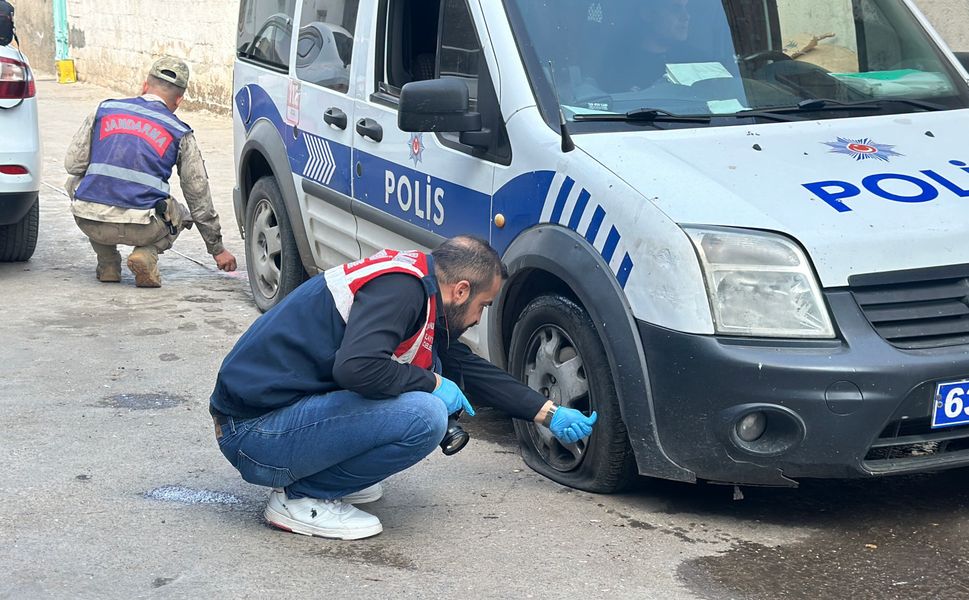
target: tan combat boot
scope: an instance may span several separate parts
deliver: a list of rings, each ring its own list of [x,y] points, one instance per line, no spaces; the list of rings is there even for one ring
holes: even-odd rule
[[[121,281],[121,267],[120,256],[117,260],[109,261],[103,261],[99,260],[96,272],[97,279],[103,283],[117,283]]]
[[[96,276],[99,281],[105,283],[117,283],[121,281],[121,256],[116,246],[103,245],[92,242],[92,246],[95,250],[97,257],[97,263]]]
[[[158,269],[158,259],[157,250],[152,247],[136,247],[129,256],[127,262],[128,267],[134,275],[137,287],[156,288],[161,287],[161,280],[160,273]]]

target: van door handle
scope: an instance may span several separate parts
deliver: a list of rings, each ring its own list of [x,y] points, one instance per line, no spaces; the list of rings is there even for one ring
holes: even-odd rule
[[[325,111],[323,118],[324,122],[341,130],[346,130],[348,123],[348,121],[346,113],[340,109],[335,107],[332,107]]]
[[[378,122],[369,118],[364,118],[357,122],[356,127],[356,131],[360,136],[368,137],[376,142],[381,142],[383,138],[383,132],[382,128]]]

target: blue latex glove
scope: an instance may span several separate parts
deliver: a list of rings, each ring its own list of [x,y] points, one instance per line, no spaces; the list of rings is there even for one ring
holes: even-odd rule
[[[444,402],[449,415],[456,413],[463,409],[470,416],[475,416],[475,412],[465,395],[454,382],[446,378],[439,376],[439,382],[437,387],[432,393]]]
[[[593,426],[597,419],[597,415],[595,411],[588,417],[578,410],[559,406],[554,414],[549,427],[555,437],[561,441],[569,444],[573,444],[591,434]]]

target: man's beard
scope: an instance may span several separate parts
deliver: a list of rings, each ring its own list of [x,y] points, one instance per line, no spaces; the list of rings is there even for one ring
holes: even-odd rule
[[[449,305],[445,303],[444,308],[444,313],[447,326],[447,333],[450,341],[456,341],[473,325],[467,322],[467,315],[471,302],[469,301],[461,305]]]

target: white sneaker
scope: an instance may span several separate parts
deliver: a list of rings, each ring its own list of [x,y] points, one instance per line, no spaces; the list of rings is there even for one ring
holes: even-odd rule
[[[377,501],[382,497],[383,491],[383,486],[379,482],[368,487],[341,498],[341,501],[348,504],[362,504]]]
[[[269,499],[264,515],[269,523],[278,528],[303,535],[346,540],[360,539],[374,536],[382,532],[382,525],[377,517],[360,510],[341,500],[323,500],[311,498],[289,499],[283,490],[274,489]]]

